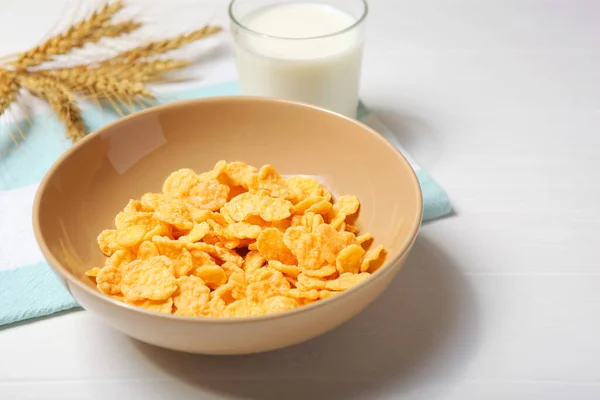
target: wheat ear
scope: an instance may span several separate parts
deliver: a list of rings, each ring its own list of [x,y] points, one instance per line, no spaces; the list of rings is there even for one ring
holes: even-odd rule
[[[108,24],[113,15],[123,7],[121,0],[113,3],[109,3],[100,9],[94,12],[86,19],[78,23],[73,25],[65,32],[49,39],[40,45],[27,52],[20,54],[16,60],[9,64],[18,69],[23,69],[36,66],[44,62],[52,60],[54,56],[66,54],[72,49],[81,47],[88,42],[98,41],[100,38],[112,33],[114,25]]]
[[[16,97],[19,91],[19,86],[16,81],[14,73],[4,70],[0,70],[0,116],[10,107],[12,103],[16,101]]]
[[[221,31],[221,27],[211,26],[207,26],[187,34],[179,35],[169,39],[149,43],[120,53],[113,59],[117,62],[126,63],[130,63],[140,59],[150,57],[180,48],[185,45],[195,41],[217,33]],[[109,60],[104,63],[109,63],[114,62]]]
[[[51,107],[65,126],[67,132],[67,136],[73,141],[77,141],[85,136],[85,127],[80,108],[76,105],[74,96],[67,86],[58,81],[57,79],[39,74],[31,74],[23,73],[18,75],[16,79],[20,86],[32,93],[48,102]]]
[[[72,86],[90,86],[87,82],[99,77],[107,76],[112,78],[138,82],[150,82],[166,73],[180,69],[190,65],[190,61],[185,61],[165,59],[160,59],[149,61],[140,61],[130,64],[118,62],[110,63],[106,63],[96,67],[79,66],[46,71],[51,75]]]

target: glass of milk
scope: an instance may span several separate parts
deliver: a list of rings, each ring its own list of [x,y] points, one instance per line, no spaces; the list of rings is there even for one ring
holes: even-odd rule
[[[353,118],[356,116],[366,15],[369,10],[365,0],[234,0],[230,3],[229,12],[234,40],[242,94],[279,98],[313,104]]]

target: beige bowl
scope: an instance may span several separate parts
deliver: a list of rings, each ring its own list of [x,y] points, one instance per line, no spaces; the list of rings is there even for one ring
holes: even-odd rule
[[[301,342],[333,329],[358,313],[373,301],[388,285],[401,268],[418,232],[422,214],[422,198],[417,178],[405,158],[378,134],[358,122],[315,107],[270,99],[239,97],[226,97],[186,101],[153,108],[121,119],[91,134],[64,154],[47,173],[37,192],[33,213],[35,235],[45,257],[76,300],[86,309],[96,314],[110,325],[132,337],[148,343],[180,351],[208,354],[240,354],[267,351]],[[373,245],[383,244],[389,252],[387,262],[367,280],[341,294],[294,310],[268,316],[230,319],[194,318],[159,314],[115,301],[99,293],[84,271],[103,264],[105,258],[98,248],[96,238],[101,230],[112,227],[114,217],[131,198],[138,198],[147,191],[160,191],[164,180],[170,172],[184,167],[206,172],[220,159],[241,161],[253,165],[273,164],[280,173],[318,175],[337,194],[356,194],[362,202],[357,224],[361,230],[371,232],[375,238]]]

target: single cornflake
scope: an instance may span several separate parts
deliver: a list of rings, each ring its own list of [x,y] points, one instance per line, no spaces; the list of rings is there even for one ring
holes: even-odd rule
[[[274,296],[264,300],[261,305],[261,314],[271,314],[290,310],[298,307],[301,304],[296,300],[286,296]]]
[[[95,267],[85,272],[86,277],[87,276],[95,279],[97,277],[98,273],[99,272],[101,268],[99,267]]]
[[[190,169],[181,169],[174,172],[165,180],[163,187],[163,192],[167,195],[177,198],[182,198],[190,196],[190,190],[197,185],[200,181],[196,173]]]
[[[135,261],[129,264],[131,268],[123,277],[121,284],[121,290],[128,301],[132,301],[148,299],[153,300],[164,300],[171,296],[177,288],[176,279],[172,271],[172,262],[167,256],[157,256],[147,260]]]
[[[149,300],[149,299],[134,301],[125,301],[128,303],[148,310],[162,313],[171,314],[173,307],[173,302],[174,304],[172,297],[164,300]]]
[[[309,276],[323,278],[330,277],[338,272],[335,266],[329,265],[327,265],[315,270],[304,270],[302,271],[305,275]]]
[[[115,219],[115,228],[118,230],[123,230],[129,227],[137,225],[152,225],[153,213],[151,212],[142,212],[127,210],[129,203],[125,210],[118,213]]]
[[[338,292],[327,290],[320,290],[319,293],[319,297],[321,300],[324,299],[328,298],[340,292]]]
[[[183,276],[177,279],[177,283],[178,287],[172,297],[176,310],[175,315],[192,316],[200,316],[204,314],[207,305],[210,299],[210,289],[201,278],[194,276]]]
[[[289,265],[293,265],[297,264],[297,259],[284,242],[284,234],[276,228],[267,228],[262,231],[258,237],[256,242],[258,251],[261,255],[261,256],[267,260],[276,260]]]
[[[147,193],[141,196],[141,202],[145,210],[153,212],[157,210],[160,206],[174,200],[174,199],[167,195],[163,193]]]
[[[355,274],[359,273],[361,269],[361,257],[365,254],[365,250],[361,246],[357,244],[353,244],[345,248],[340,251],[336,259],[336,268],[340,275],[349,272]]]
[[[189,242],[192,243],[200,241],[211,231],[210,225],[206,222],[196,223],[194,222],[192,229],[185,235],[178,238],[179,241]]]
[[[212,170],[202,173],[198,175],[198,179],[201,181],[216,180],[223,174],[226,168],[227,164],[225,160],[218,160],[220,161],[216,162]]]
[[[330,224],[333,228],[338,228],[345,220],[349,216],[355,214],[358,210],[360,205],[359,201],[357,197],[353,195],[344,195],[339,198],[335,201],[331,210],[329,214]]]
[[[383,245],[380,245],[370,250],[364,255],[361,267],[360,268],[361,272],[373,272],[381,265],[383,260],[380,258],[385,256],[385,253]]]
[[[287,230],[283,236],[283,243],[297,259],[298,266],[302,269],[319,269],[323,264],[323,257],[318,238],[312,234],[307,232],[302,227],[292,227]],[[289,262],[281,261],[290,264],[294,264],[294,262]]]
[[[330,192],[321,185],[313,178],[306,176],[294,176],[287,179],[287,184],[292,193],[290,200],[295,204],[297,204],[306,199],[312,197],[321,197],[328,201],[332,198]]]
[[[325,200],[323,197],[317,196],[312,196],[310,197],[304,198],[304,199],[298,202],[292,208],[292,213],[295,214],[303,214],[311,207],[324,201]]]
[[[316,289],[325,289],[325,280],[318,277],[310,276],[303,273],[300,273],[297,278],[299,284],[303,287],[309,290]]]
[[[155,219],[171,225],[181,230],[190,230],[193,226],[193,221],[189,209],[183,201],[172,200],[174,201],[164,203],[159,205],[154,214]]]
[[[288,218],[291,214],[292,203],[282,198],[275,198],[259,194],[247,192],[239,195],[223,206],[221,212],[231,217],[234,221],[239,222],[246,221],[252,223],[251,217],[260,217],[265,221],[269,222],[282,220]]]
[[[263,267],[253,272],[251,275],[247,276],[248,285],[246,289],[246,297],[255,302],[259,302],[267,298],[279,295],[285,295],[290,289],[290,285],[281,272],[273,268],[267,267]]]
[[[122,293],[121,282],[122,284],[122,273],[120,269],[116,267],[112,266],[108,266],[100,269],[96,276],[96,282],[98,290],[103,293],[110,296],[118,295]]]
[[[137,252],[136,259],[141,260],[143,260],[151,258],[160,255],[158,249],[158,248],[153,242],[149,241],[145,241],[140,244],[140,245]]]
[[[119,249],[114,252],[110,257],[105,260],[105,266],[113,266],[121,269],[125,266],[136,259],[135,255],[132,250],[128,249]]]
[[[199,266],[194,269],[192,273],[196,276],[202,279],[206,284],[206,285],[212,289],[215,289],[227,282],[227,276],[224,270],[220,266],[216,265],[204,264],[206,265]]]
[[[261,314],[261,310],[260,305],[253,302],[246,298],[237,300],[227,305],[223,313],[223,317],[247,317],[256,316]]]
[[[301,290],[294,288],[295,289],[290,289],[287,294],[289,294],[287,295],[296,299],[307,299],[314,300],[319,299],[319,290],[314,289],[310,290],[301,291]]]
[[[218,178],[225,184],[231,187],[239,187],[247,191],[257,180],[257,169],[241,162],[232,162],[227,164],[224,170],[224,174]]]
[[[335,280],[330,280],[325,282],[325,288],[332,291],[342,291],[346,290],[359,283],[369,278],[370,274],[367,272],[363,272],[358,274],[349,273],[345,273],[341,275]]]
[[[365,243],[366,243],[373,239],[373,236],[369,233],[365,233],[361,235],[356,237],[356,243],[362,245]]]
[[[295,265],[288,265],[276,260],[272,260],[268,261],[268,266],[273,268],[276,269],[281,272],[285,275],[296,278],[299,274],[299,270],[297,266]]]
[[[189,193],[190,197],[186,200],[194,207],[200,209],[214,211],[218,210],[227,203],[230,189],[229,186],[223,184],[216,180],[209,180],[200,182],[192,188]]]
[[[246,273],[251,274],[256,270],[262,267],[266,261],[264,257],[259,253],[261,252],[254,250],[250,250],[247,254],[244,259],[243,263],[242,268]]]
[[[286,180],[280,175],[272,165],[264,165],[259,170],[256,183],[249,188],[250,192],[257,193],[262,193],[268,196],[278,198],[288,198],[292,197],[292,192],[288,187]]]

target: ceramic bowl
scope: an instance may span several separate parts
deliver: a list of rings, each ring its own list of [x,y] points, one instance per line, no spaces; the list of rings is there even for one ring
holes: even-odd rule
[[[44,256],[74,298],[86,309],[116,329],[140,341],[179,351],[208,354],[240,354],[260,352],[284,347],[310,339],[333,329],[357,314],[378,297],[401,269],[417,235],[422,215],[422,198],[417,178],[407,160],[388,142],[378,134],[359,122],[315,107],[286,101],[253,97],[222,97],[185,101],[152,108],[121,119],[91,134],[68,150],[50,169],[37,190],[33,213],[35,234]],[[160,192],[164,180],[171,172],[181,168],[191,168],[198,172],[210,170],[221,159],[256,165],[273,164],[281,174],[304,174],[319,176],[335,195],[356,194],[362,203],[356,223],[361,230],[371,232],[375,239],[371,246],[383,244],[388,251],[387,262],[367,280],[336,296],[286,312],[259,317],[237,318],[197,318],[160,314],[115,301],[98,292],[92,280],[83,274],[90,268],[103,265],[105,258],[97,246],[96,237],[104,229],[111,228],[116,214],[132,199],[150,191]]]

